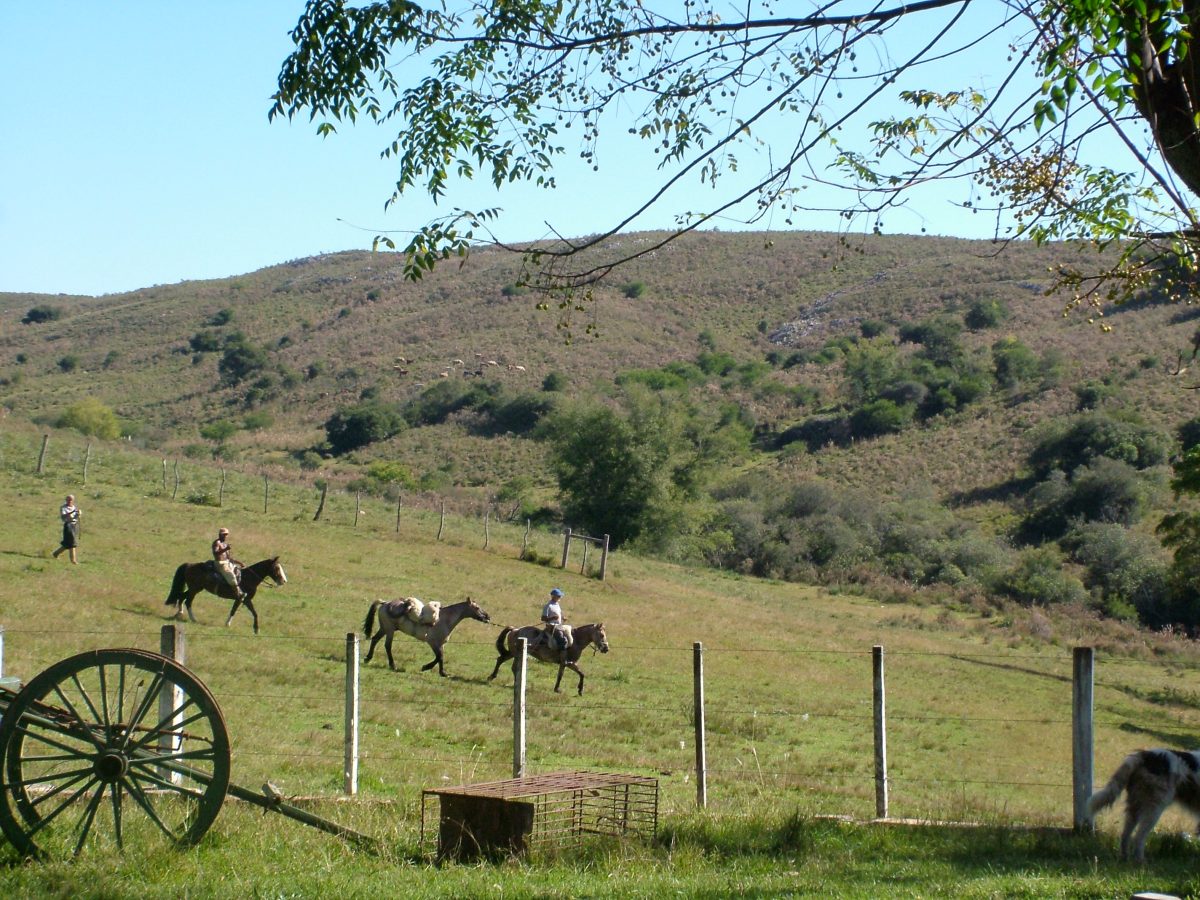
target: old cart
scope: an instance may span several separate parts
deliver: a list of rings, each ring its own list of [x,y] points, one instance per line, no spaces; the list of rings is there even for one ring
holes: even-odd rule
[[[26,857],[55,858],[159,839],[183,847],[199,841],[216,819],[227,794],[371,848],[376,843],[370,838],[292,806],[268,788],[259,793],[230,783],[230,738],[219,707],[209,690],[188,670],[166,656],[137,649],[101,649],[82,653],[54,664],[16,691],[10,683],[0,687],[0,828],[11,843]]]

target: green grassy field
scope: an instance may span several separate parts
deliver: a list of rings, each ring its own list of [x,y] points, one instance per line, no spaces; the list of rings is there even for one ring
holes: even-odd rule
[[[1116,815],[1102,819],[1102,838],[1061,835],[1071,818],[1070,755],[1071,646],[1097,645],[1096,771],[1102,778],[1134,746],[1200,746],[1200,694],[1193,688],[1198,656],[1184,643],[1108,625],[1030,614],[993,615],[873,601],[857,595],[676,567],[614,553],[608,581],[517,560],[524,529],[492,524],[485,550],[482,520],[449,519],[441,542],[435,513],[401,508],[370,500],[354,528],[354,498],[332,493],[320,522],[314,523],[315,490],[273,481],[264,513],[262,478],[229,472],[223,510],[181,502],[193,486],[218,482],[218,471],[189,465],[176,500],[172,475],[163,491],[161,459],[115,445],[93,446],[86,485],[81,485],[84,441],[55,431],[42,477],[35,474],[40,434],[13,425],[0,434],[0,484],[7,512],[0,520],[0,605],[5,673],[29,678],[63,656],[106,645],[157,649],[171,574],[180,562],[202,559],[219,524],[231,528],[236,552],[246,563],[278,553],[291,583],[259,594],[262,634],[255,636],[243,611],[226,629],[227,603],[205,594],[195,601],[198,624],[185,626],[188,665],[218,698],[233,739],[233,781],[253,788],[268,779],[325,814],[380,838],[390,850],[380,859],[345,847],[333,838],[229,800],[202,846],[185,852],[130,846],[122,856],[27,866],[4,847],[0,892],[7,896],[374,896],[779,895],[833,892],[849,896],[1113,896],[1142,888],[1194,892],[1194,848],[1180,839],[1155,838],[1146,870],[1118,865],[1111,838]],[[359,628],[370,600],[412,594],[449,603],[471,595],[501,624],[529,624],[553,585],[564,588],[572,622],[604,621],[613,652],[583,657],[587,692],[553,694],[553,668],[530,668],[528,762],[531,773],[580,768],[654,776],[661,783],[659,838],[651,844],[605,845],[534,861],[432,868],[419,845],[421,789],[505,777],[511,773],[511,673],[489,683],[497,629],[471,621],[463,624],[447,646],[448,679],[418,670],[432,656],[422,643],[396,637],[397,673],[379,656],[363,670],[360,798],[340,802],[345,636]],[[874,816],[870,653],[876,643],[886,649],[892,816],[977,824],[979,828],[888,827],[854,824]],[[692,645],[705,644],[710,807],[696,811],[692,709]],[[56,508],[68,489],[77,495],[85,519],[79,567],[49,556],[58,539]],[[557,560],[560,537],[534,532],[538,554]],[[1171,813],[1159,828],[1163,836],[1188,824]]]

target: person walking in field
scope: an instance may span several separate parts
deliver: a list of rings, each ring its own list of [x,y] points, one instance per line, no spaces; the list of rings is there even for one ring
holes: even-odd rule
[[[63,505],[60,509],[60,516],[63,528],[60,546],[52,554],[56,559],[63,551],[68,551],[71,564],[78,564],[77,549],[79,540],[80,516],[80,509],[76,506],[74,495],[67,495]]]
[[[541,621],[545,624],[544,633],[548,647],[563,653],[571,646],[573,639],[570,626],[566,626],[560,600],[565,596],[559,588],[553,588],[550,592],[550,599],[542,608]]]
[[[238,569],[231,555],[231,547],[228,540],[230,532],[227,528],[221,527],[212,545],[212,554],[216,568],[234,591],[237,599],[244,599],[245,595],[241,588],[238,575]]]

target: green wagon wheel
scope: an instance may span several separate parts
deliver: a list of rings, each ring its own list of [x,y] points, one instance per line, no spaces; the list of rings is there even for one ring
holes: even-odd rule
[[[0,830],[23,855],[50,859],[165,840],[180,847],[198,842],[219,814],[229,784],[230,754],[228,732],[219,707],[208,689],[189,671],[165,656],[134,649],[105,649],[86,652],[58,662],[29,681],[7,707],[0,722]]]

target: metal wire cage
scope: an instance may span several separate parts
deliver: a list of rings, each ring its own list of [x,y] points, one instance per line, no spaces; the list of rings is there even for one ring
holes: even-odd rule
[[[532,851],[559,850],[577,846],[586,836],[637,837],[651,840],[658,831],[658,779],[613,773],[565,772],[422,791],[420,842],[422,850],[441,859],[468,860],[482,857],[523,856]],[[432,818],[435,799],[437,810],[437,844],[434,852]]]

